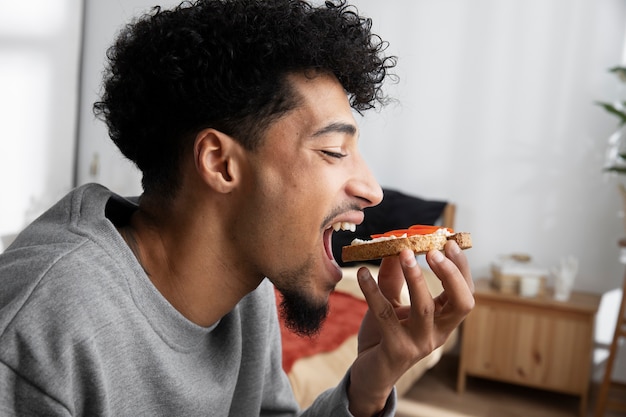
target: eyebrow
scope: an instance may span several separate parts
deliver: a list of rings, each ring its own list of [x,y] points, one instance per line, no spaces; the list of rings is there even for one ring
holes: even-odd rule
[[[332,123],[314,132],[312,136],[315,137],[321,136],[331,132],[346,133],[351,135],[355,135],[357,131],[356,127],[352,124],[348,123],[336,122],[337,123]]]

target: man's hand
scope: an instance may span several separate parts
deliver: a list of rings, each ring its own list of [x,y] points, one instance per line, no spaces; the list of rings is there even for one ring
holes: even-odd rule
[[[369,309],[362,323],[359,335],[359,354],[352,367],[348,393],[351,413],[356,416],[373,416],[382,410],[395,383],[409,368],[443,344],[452,332],[463,320],[474,306],[473,291],[474,287],[467,259],[456,243],[450,240],[444,248],[445,256],[439,251],[434,250],[427,253],[426,260],[443,285],[443,292],[434,299],[431,294],[413,253],[407,249],[398,256],[382,259],[377,285],[367,268],[361,268],[358,272],[359,284],[368,304]],[[403,306],[401,302],[401,291],[406,281],[410,297],[410,306]]]

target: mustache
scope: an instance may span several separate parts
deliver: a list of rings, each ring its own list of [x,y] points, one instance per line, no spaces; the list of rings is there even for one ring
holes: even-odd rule
[[[342,214],[351,211],[358,211],[362,212],[364,211],[358,204],[354,203],[348,203],[341,206],[334,208],[324,219],[321,226],[321,229],[324,230],[328,224],[330,224],[333,219]]]

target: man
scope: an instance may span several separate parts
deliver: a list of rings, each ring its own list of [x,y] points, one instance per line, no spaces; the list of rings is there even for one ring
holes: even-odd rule
[[[80,186],[28,227],[0,259],[0,414],[26,416],[239,416],[300,414],[281,366],[280,340],[273,286],[284,294],[283,312],[292,329],[305,334],[315,333],[324,319],[328,296],[342,276],[331,252],[333,226],[351,227],[363,220],[363,208],[379,203],[383,194],[357,149],[358,129],[350,107],[363,111],[383,99],[380,86],[394,59],[381,56],[385,45],[370,33],[370,22],[342,3],[315,7],[298,0],[203,0],[168,11],[157,9],[126,27],[110,50],[102,100],[95,105],[96,113],[105,119],[113,142],[141,169],[144,192],[136,205],[97,185]],[[433,301],[411,252],[383,261],[378,286],[365,267],[358,279],[370,309],[361,327],[358,357],[339,386],[323,394],[303,415],[363,416],[394,415],[394,382],[412,365],[442,343],[473,306],[468,261],[453,242],[444,251],[428,253],[428,261],[445,286],[445,293]],[[400,306],[400,290],[405,280],[411,293],[411,306]]]

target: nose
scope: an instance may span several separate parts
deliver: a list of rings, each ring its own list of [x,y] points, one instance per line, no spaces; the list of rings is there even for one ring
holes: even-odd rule
[[[363,208],[374,206],[380,203],[383,197],[383,192],[381,187],[375,178],[372,172],[361,156],[358,156],[356,165],[354,171],[353,170],[354,175],[348,185],[348,193],[358,199],[361,206]]]

